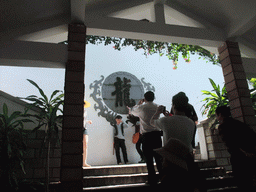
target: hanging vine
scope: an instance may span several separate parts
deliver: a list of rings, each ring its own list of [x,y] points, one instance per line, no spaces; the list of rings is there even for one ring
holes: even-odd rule
[[[114,44],[113,48],[116,50],[121,51],[123,47],[124,48],[128,46],[133,46],[135,51],[140,50],[144,50],[144,55],[146,56],[155,54],[159,54],[160,56],[164,56],[168,57],[168,59],[173,61],[173,69],[177,69],[178,60],[180,52],[185,62],[189,63],[191,62],[190,58],[191,54],[193,55],[197,54],[199,57],[199,59],[203,59],[207,61],[205,63],[210,62],[215,65],[219,65],[219,59],[217,55],[212,53],[209,51],[199,46],[195,45],[190,45],[174,43],[160,42],[154,41],[138,40],[123,38],[110,37],[98,36],[88,35],[86,39],[86,44],[92,44],[96,45],[104,43],[104,46]]]

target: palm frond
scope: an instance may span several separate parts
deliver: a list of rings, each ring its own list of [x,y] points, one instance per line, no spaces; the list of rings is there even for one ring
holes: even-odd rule
[[[217,93],[218,89],[218,88],[214,81],[210,78],[209,79],[209,80],[212,86]]]
[[[52,100],[55,95],[60,92],[64,92],[60,90],[55,90],[52,94],[50,98],[49,103],[52,103]]]
[[[43,98],[44,98],[46,104],[47,102],[48,104],[48,99],[43,90],[33,81],[29,79],[27,79],[29,82],[37,88]]]
[[[3,114],[6,118],[8,115],[8,108],[5,102],[3,105]]]
[[[206,114],[207,112],[207,117],[210,117],[215,114],[215,109],[216,111],[217,106],[223,105],[227,105],[228,103],[226,87],[224,86],[221,90],[219,85],[216,85],[216,84],[210,77],[209,80],[213,88],[213,89],[212,93],[211,91],[202,90],[203,95],[208,95],[212,97],[207,97],[202,100],[202,102],[205,102],[201,108],[201,111],[203,108],[202,114]]]
[[[15,113],[14,111],[8,119],[7,124],[8,124],[12,121],[20,116],[21,116],[22,112],[18,111],[15,111]]]

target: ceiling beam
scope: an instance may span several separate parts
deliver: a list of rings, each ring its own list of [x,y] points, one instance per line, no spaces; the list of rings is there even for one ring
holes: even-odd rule
[[[155,21],[160,24],[165,24],[165,16],[164,5],[161,3],[156,4],[154,5],[155,17]]]
[[[86,5],[85,10],[85,23],[90,22],[90,20],[93,20],[103,18],[107,16],[110,16],[116,12],[120,12],[127,9],[138,6],[148,3],[150,3],[153,1],[151,0],[128,0],[130,1],[124,0],[126,1],[120,1],[112,3],[110,3],[107,5],[104,3],[103,5],[97,4],[97,6],[92,6],[92,5],[87,7]]]
[[[252,42],[245,39],[241,37],[237,38],[234,40],[237,41],[239,43],[239,47],[241,54],[243,54],[247,56],[248,57],[252,58],[256,58],[256,45],[252,43]]]
[[[49,29],[64,25],[70,23],[70,15],[64,14],[65,15],[60,15],[45,19],[41,20],[36,23],[32,24],[19,28],[11,30],[8,30],[0,33],[0,49],[6,42],[14,40],[14,39],[18,39],[23,36],[38,32]]]
[[[254,58],[244,58],[243,56],[242,61],[244,69],[245,72],[247,77],[250,78],[256,78],[256,59]]]
[[[85,11],[86,1],[84,0],[70,0],[71,8],[71,22],[76,23],[84,23],[85,21]]]
[[[241,36],[247,32],[248,31],[255,26],[256,26],[256,14],[254,15],[252,15],[251,18],[247,18],[240,22],[231,23],[231,25],[228,30],[228,38],[234,37]]]
[[[147,22],[116,18],[107,17],[107,18],[96,20],[89,23],[84,23],[87,27],[87,35],[97,35],[118,37],[138,39],[157,41],[177,43],[197,45],[208,46],[215,46],[219,47],[223,41],[225,41],[223,34],[214,32],[208,29],[191,27],[174,25],[160,24],[151,22]]]
[[[62,25],[48,29],[43,30],[38,32],[28,34],[18,38],[17,40],[26,41],[42,42],[49,43],[57,43],[65,41],[67,41],[68,33],[68,25],[66,24],[64,25]]]
[[[68,54],[68,50],[67,45],[62,44],[46,43],[33,42],[23,41],[12,41],[5,44],[5,45],[0,48],[0,65],[17,66],[37,67],[56,68],[65,68],[65,64],[67,60]]]
[[[168,6],[174,9],[190,18],[196,21],[201,24],[205,27],[217,33],[221,33],[224,34],[224,31],[221,29],[217,27],[208,21],[204,18],[197,14],[199,13],[195,12],[194,13],[191,9],[183,8],[185,7],[176,1],[170,0],[168,0],[164,3]]]

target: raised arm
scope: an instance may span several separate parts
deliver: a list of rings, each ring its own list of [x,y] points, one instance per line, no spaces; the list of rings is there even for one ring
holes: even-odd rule
[[[160,114],[164,112],[165,108],[165,107],[161,105],[157,108],[156,112],[152,117],[150,121],[150,124],[155,127],[159,127],[160,128],[159,124],[159,120]]]

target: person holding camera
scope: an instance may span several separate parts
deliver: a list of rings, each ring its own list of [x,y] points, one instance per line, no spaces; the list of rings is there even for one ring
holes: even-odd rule
[[[130,113],[140,118],[140,130],[142,134],[142,147],[143,153],[145,158],[148,171],[148,184],[153,185],[157,184],[158,180],[154,167],[154,158],[156,163],[159,174],[161,174],[162,168],[162,157],[153,150],[162,147],[162,143],[161,136],[162,134],[160,129],[156,126],[150,125],[150,121],[152,117],[155,113],[157,109],[158,105],[153,102],[155,98],[153,91],[149,91],[144,94],[144,99],[140,100],[137,105],[136,105],[131,109],[129,109]]]
[[[163,166],[161,182],[162,186],[166,187],[171,184],[182,189],[187,189],[184,191],[194,191],[195,188],[199,189],[200,184],[202,185],[202,180],[199,174],[199,170],[194,163],[192,152],[193,152],[192,141],[194,136],[195,128],[195,123],[191,119],[186,116],[186,110],[188,105],[188,101],[187,97],[182,94],[176,94],[172,99],[172,109],[174,113],[174,116],[169,116],[165,106],[159,106],[156,112],[151,119],[150,123],[153,126],[159,127],[163,132],[163,137],[164,147],[155,151],[160,152],[163,158]],[[158,118],[162,112],[166,117]],[[189,183],[186,185],[180,185],[180,183]],[[161,153],[161,151],[166,151],[165,153]],[[203,188],[204,186],[200,187]]]
[[[166,114],[166,107],[162,105],[158,107],[156,112],[152,117],[150,122],[152,126],[159,127],[163,132],[163,138],[164,146],[170,138],[175,138],[183,142],[189,149],[192,154],[192,150],[193,152],[192,141],[194,136],[195,128],[195,124],[191,119],[187,117],[185,112],[187,108],[188,104],[188,100],[185,96],[180,94],[176,94],[172,99],[172,107],[174,114],[175,115],[171,116],[166,115],[166,116],[159,119],[161,113]]]

